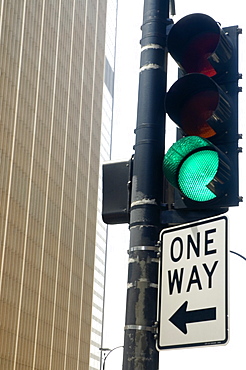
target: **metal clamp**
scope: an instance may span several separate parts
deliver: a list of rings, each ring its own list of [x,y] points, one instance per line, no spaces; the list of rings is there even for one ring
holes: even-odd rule
[[[157,253],[159,252],[159,247],[157,246],[134,246],[136,247],[131,247],[128,252],[129,253],[137,251],[153,251]]]
[[[126,325],[124,329],[127,330],[133,330],[144,331],[148,331],[154,333],[156,333],[156,327],[154,326],[150,326],[134,325]]]

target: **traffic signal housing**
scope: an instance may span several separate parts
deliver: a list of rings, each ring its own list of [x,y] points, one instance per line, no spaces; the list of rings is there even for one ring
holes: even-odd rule
[[[238,132],[238,80],[240,76],[238,72],[238,35],[240,31],[237,26],[222,28],[210,17],[204,14],[192,14],[183,18],[172,26],[167,39],[168,51],[180,67],[179,78],[171,87],[166,96],[166,112],[178,127],[178,140],[166,153],[163,164],[164,172],[166,178],[176,190],[175,195],[174,208],[191,210],[212,209],[223,210],[231,206],[238,206],[240,198],[238,191],[238,141],[239,137]]]
[[[102,217],[103,221],[107,224],[116,224],[129,223],[130,215],[131,186],[132,177],[133,161],[133,156],[130,160],[126,161],[115,162],[111,161],[103,164],[102,173],[103,186],[102,203]]]

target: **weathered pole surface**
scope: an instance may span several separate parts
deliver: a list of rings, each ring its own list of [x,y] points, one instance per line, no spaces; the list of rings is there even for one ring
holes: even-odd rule
[[[144,0],[144,7],[141,46],[141,54],[139,84],[138,105],[135,149],[133,166],[132,191],[130,214],[130,237],[127,298],[126,311],[123,370],[157,370],[159,365],[159,358],[154,336],[157,305],[158,271],[157,245],[160,229],[160,208],[162,200],[163,186],[162,164],[164,152],[165,123],[164,102],[166,90],[167,66],[166,33],[166,26],[171,23],[169,19],[169,0]]]

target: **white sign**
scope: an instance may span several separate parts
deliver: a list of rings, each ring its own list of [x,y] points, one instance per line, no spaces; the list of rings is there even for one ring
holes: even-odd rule
[[[228,262],[227,229],[227,219],[224,215],[175,227],[164,229],[161,233],[162,254],[159,278],[159,307],[158,311],[159,333],[157,346],[159,350],[172,348],[220,344],[225,344],[228,339],[228,291],[227,276]]]

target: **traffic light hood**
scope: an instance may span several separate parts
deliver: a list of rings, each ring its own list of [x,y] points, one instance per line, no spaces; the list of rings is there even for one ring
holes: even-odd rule
[[[225,124],[231,116],[231,105],[227,95],[225,93],[212,79],[202,74],[193,73],[186,75],[175,82],[166,95],[166,111],[172,120],[188,135],[196,135],[205,138],[210,138],[225,131],[227,126]]]
[[[214,76],[225,69],[227,64],[230,60],[232,55],[233,49],[232,45],[225,32],[221,29],[219,25],[214,19],[207,15],[199,13],[195,13],[186,16],[173,25],[169,33],[167,42],[168,50],[169,52],[179,65],[182,70],[186,73],[191,73],[193,72],[202,73],[210,77]]]
[[[181,139],[174,143],[165,156],[163,164],[164,173],[167,179],[174,187],[178,188],[185,197],[197,202],[205,202],[214,200],[218,197],[225,195],[227,191],[231,171],[230,164],[226,156],[220,150],[207,140],[197,136],[189,136]]]

